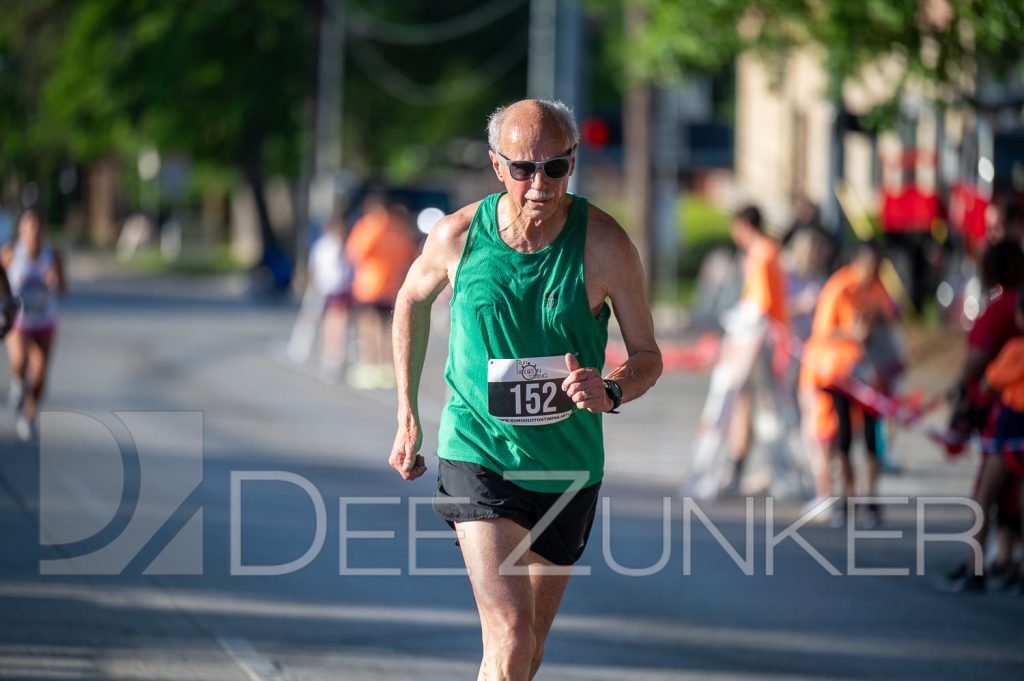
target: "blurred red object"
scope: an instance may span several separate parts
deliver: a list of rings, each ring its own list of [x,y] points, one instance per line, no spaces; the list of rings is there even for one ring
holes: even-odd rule
[[[667,344],[662,346],[662,357],[664,369],[668,371],[698,371],[710,368],[717,362],[721,345],[721,338],[712,332],[703,335],[692,344]],[[628,353],[623,345],[616,343],[609,343],[606,352],[606,364],[610,366],[620,365],[628,359]]]
[[[584,143],[590,147],[601,148],[608,144],[610,137],[610,129],[606,121],[597,117],[587,117],[581,122],[580,129],[580,136]]]
[[[939,198],[934,194],[924,193],[915,186],[909,186],[895,193],[885,192],[883,198],[881,216],[883,229],[887,232],[929,232],[932,228],[933,222],[940,217],[942,213]]]
[[[982,245],[986,237],[986,212],[990,202],[983,197],[978,187],[963,182],[959,182],[951,188],[950,196],[949,213],[951,224],[963,234],[968,242],[976,249]]]
[[[950,429],[942,431],[933,428],[926,431],[926,435],[932,440],[944,448],[948,455],[952,457],[956,457],[960,456],[965,452],[968,441],[963,438],[962,435]]]

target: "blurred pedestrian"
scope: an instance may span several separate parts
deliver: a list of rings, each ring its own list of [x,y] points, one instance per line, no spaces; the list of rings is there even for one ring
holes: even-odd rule
[[[867,348],[872,335],[885,333],[885,324],[895,318],[896,308],[879,278],[882,256],[881,248],[874,241],[860,244],[851,263],[840,269],[828,279],[822,290],[814,316],[811,336],[805,349],[801,381],[804,390],[818,390],[815,399],[804,401],[805,407],[814,411],[803,416],[816,429],[819,441],[833,441],[829,459],[838,459],[842,468],[843,498],[833,510],[833,525],[842,527],[848,520],[846,498],[855,495],[855,477],[851,459],[855,405],[839,384],[852,379],[864,380],[880,391],[886,390],[887,378],[879,367],[874,367]],[[876,495],[880,467],[878,459],[876,418],[862,409],[861,413],[864,439],[868,454],[867,497]],[[828,462],[819,460],[816,472],[818,495],[828,497],[831,487]],[[876,526],[881,522],[879,506],[870,503],[865,509],[865,526]]]
[[[810,336],[814,312],[820,292],[827,278],[827,260],[829,245],[827,239],[816,230],[810,229],[803,229],[794,234],[787,248],[784,259],[785,284],[791,331],[800,341],[806,341]]]
[[[1019,245],[1024,249],[1024,209],[1016,196],[1005,197],[1001,202],[990,205],[986,213],[987,226],[986,233],[986,238],[989,244],[996,244],[1005,241],[1010,241]]]
[[[998,402],[993,414],[993,428],[992,437],[985,449],[987,458],[992,462],[985,478],[992,478],[994,482],[983,486],[995,494],[1008,485],[1016,491],[1015,499],[1004,499],[1004,503],[1015,503],[1018,516],[1021,516],[1021,477],[1024,473],[1024,337],[1017,336],[1006,343],[995,360],[987,367],[982,382],[982,389],[997,396]],[[1024,564],[1014,565],[1012,551],[1001,570],[1008,583],[1020,582],[1024,572]],[[1015,321],[1018,332],[1024,333],[1024,296],[1018,288],[1015,309]],[[974,539],[985,538],[987,529],[984,524]],[[994,501],[994,497],[983,497],[979,497],[979,504]],[[1019,517],[1016,528],[1021,529]]]
[[[983,252],[979,264],[979,276],[983,288],[987,293],[987,303],[968,335],[968,348],[960,376],[949,392],[955,399],[950,428],[945,437],[945,445],[954,453],[961,451],[976,433],[986,439],[992,438],[994,425],[991,417],[999,408],[994,394],[984,390],[983,380],[987,368],[1000,353],[1009,341],[1022,333],[1016,322],[1019,288],[1024,282],[1024,251],[1015,243],[1005,241],[992,245]],[[1008,478],[990,456],[984,455],[978,470],[973,496],[981,508],[985,533],[975,535],[983,548],[987,542],[987,531],[994,523],[997,528],[997,549],[995,558],[985,572],[979,574],[974,569],[976,556],[972,553],[968,561],[961,564],[946,576],[948,589],[960,591],[976,592],[985,590],[985,573],[996,574],[1005,571],[1012,561],[1014,542],[1019,539],[1020,508],[1017,502],[1019,479]]]
[[[661,362],[638,255],[626,232],[610,216],[567,189],[579,136],[571,110],[560,102],[525,100],[497,110],[488,123],[491,165],[505,189],[443,218],[431,232],[400,293],[395,315],[395,363],[398,382],[398,430],[388,463],[409,481],[425,472],[417,393],[426,356],[432,302],[447,285],[452,285],[450,352],[445,376],[452,393],[442,415],[438,443],[440,461],[434,501],[435,511],[456,530],[480,615],[484,651],[478,679],[526,681],[537,675],[548,634],[575,565],[584,551],[594,519],[603,472],[602,416],[643,395],[660,376]],[[603,377],[610,301],[625,340],[629,358]]]
[[[321,368],[330,375],[341,374],[347,358],[347,343],[349,315],[353,305],[352,287],[354,268],[345,253],[345,224],[339,217],[331,221],[327,229],[313,244],[310,250],[308,267],[309,285],[315,288],[322,301]]]
[[[393,386],[394,378],[391,366],[390,324],[398,291],[409,268],[417,253],[417,246],[410,224],[397,207],[389,205],[384,196],[374,194],[368,197],[364,205],[364,214],[354,225],[346,245],[345,253],[355,267],[352,290],[357,307],[357,324],[359,340],[359,364],[350,370],[349,379],[354,387],[367,388]]]
[[[776,389],[773,379],[773,355],[779,341],[783,342],[788,335],[789,320],[787,307],[785,277],[781,266],[779,245],[764,232],[761,212],[755,205],[746,205],[734,214],[731,227],[731,237],[744,256],[742,292],[736,319],[742,319],[744,325],[764,325],[766,330],[759,341],[761,345],[753,366],[735,403],[730,430],[731,475],[725,482],[725,492],[738,493],[752,441],[752,418],[755,400],[767,404],[768,409],[775,409],[773,394],[765,394]]]
[[[820,207],[805,195],[802,195],[795,200],[793,220],[784,235],[781,241],[783,248],[790,248],[798,235],[812,234],[815,242],[815,259],[822,264],[822,274],[826,274],[834,268],[834,261],[837,255],[837,243],[834,235],[822,225]]]
[[[56,296],[67,292],[62,258],[58,250],[47,244],[44,226],[38,213],[29,208],[19,218],[17,240],[0,250],[0,261],[7,270],[14,295],[20,299],[20,309],[12,330],[5,339],[11,370],[9,405],[15,415],[16,433],[24,442],[35,438],[37,416],[44,392],[57,329],[58,311]]]

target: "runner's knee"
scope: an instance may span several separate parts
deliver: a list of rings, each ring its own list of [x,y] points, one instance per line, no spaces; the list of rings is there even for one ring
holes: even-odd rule
[[[533,623],[524,617],[515,615],[507,617],[500,616],[496,617],[488,616],[486,638],[492,653],[506,659],[533,660],[537,647],[537,641]]]

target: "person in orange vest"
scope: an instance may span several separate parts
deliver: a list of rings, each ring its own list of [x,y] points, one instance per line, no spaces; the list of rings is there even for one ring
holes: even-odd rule
[[[764,232],[762,214],[755,205],[747,205],[734,214],[731,227],[731,236],[738,249],[744,253],[743,272],[743,285],[740,306],[768,319],[770,329],[750,376],[736,402],[730,432],[730,450],[732,465],[732,474],[724,491],[738,493],[753,434],[751,432],[753,395],[757,387],[769,389],[771,382],[772,349],[778,346],[770,341],[772,337],[784,338],[788,331],[788,315],[785,277],[780,260],[780,246]]]
[[[819,497],[828,497],[830,493],[829,462],[837,457],[842,465],[843,497],[854,496],[855,478],[850,456],[853,432],[853,402],[836,385],[859,374],[869,361],[866,350],[869,337],[885,322],[896,317],[896,306],[881,282],[879,274],[883,256],[880,246],[874,242],[864,242],[859,247],[852,262],[836,271],[828,280],[822,289],[814,317],[811,336],[806,345],[801,373],[801,386],[805,393],[811,392],[815,399],[804,401],[805,408],[814,412],[804,414],[804,420],[814,428],[819,442],[833,442],[830,452],[822,454],[816,464],[816,490]],[[866,495],[875,496],[880,469],[878,457],[876,417],[862,411],[863,434],[869,457]],[[832,525],[843,526],[847,523],[847,505],[844,498],[834,509]],[[877,504],[866,507],[866,525],[873,527],[880,523],[880,512]],[[878,381],[874,387],[885,388]]]

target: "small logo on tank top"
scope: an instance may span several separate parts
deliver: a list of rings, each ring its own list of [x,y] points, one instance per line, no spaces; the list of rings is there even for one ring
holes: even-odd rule
[[[544,294],[544,306],[548,308],[554,308],[557,306],[559,298],[559,293],[556,291],[552,291]]]

